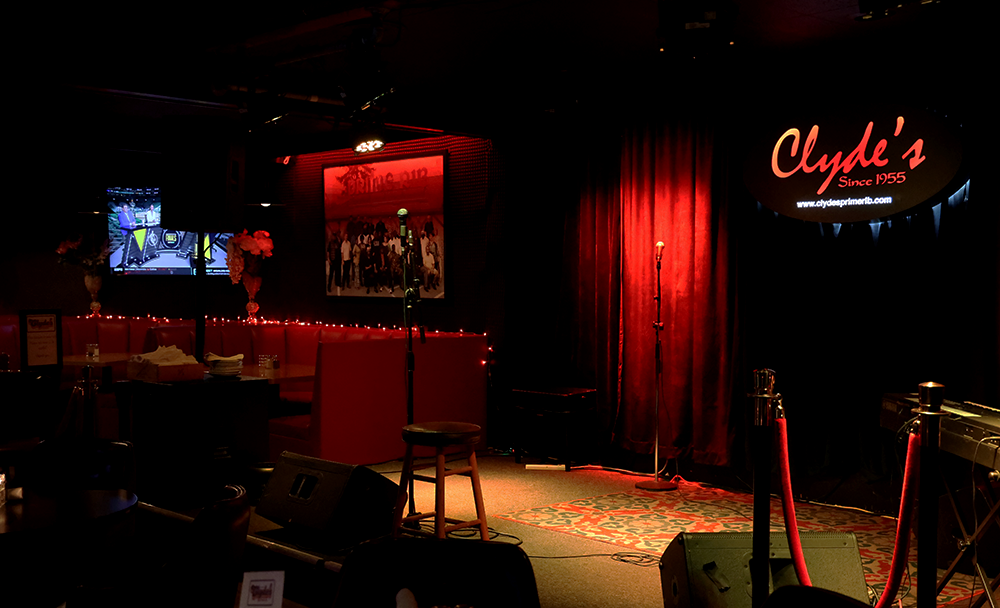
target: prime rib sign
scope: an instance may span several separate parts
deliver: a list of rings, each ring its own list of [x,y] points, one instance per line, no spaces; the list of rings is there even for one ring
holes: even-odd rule
[[[959,138],[943,120],[926,111],[902,107],[868,107],[779,120],[767,127],[750,152],[744,168],[745,181],[750,191],[760,203],[781,214],[803,220],[828,223],[848,223],[892,216],[918,205],[936,195],[956,177],[961,166],[962,152]]]

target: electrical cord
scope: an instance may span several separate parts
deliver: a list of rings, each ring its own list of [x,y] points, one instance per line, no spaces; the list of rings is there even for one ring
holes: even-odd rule
[[[653,477],[654,474],[633,471],[619,468],[607,467],[600,465],[591,464],[589,465],[581,465],[572,467],[573,470],[597,470],[615,472],[630,475],[644,477]]]
[[[659,558],[655,556],[639,552],[615,552],[617,553],[568,555],[562,556],[539,556],[529,555],[529,559],[569,559],[599,557],[609,557],[614,561],[642,567],[658,566]],[[479,529],[466,528],[448,532],[447,537],[454,539],[479,539]],[[513,539],[513,542],[503,541],[516,546],[522,545],[523,541],[517,536],[500,532],[488,526],[488,540],[492,541],[502,538]],[[422,531],[433,534],[433,528],[431,524],[421,523],[420,527]]]
[[[975,491],[977,487],[975,477],[975,473],[979,449],[985,442],[992,441],[996,441],[1000,446],[1000,436],[985,436],[977,442],[972,459],[972,465],[970,474],[973,491],[972,503],[973,519],[973,534],[975,534],[979,527],[978,513],[975,506]],[[973,552],[972,563],[978,564],[978,548],[979,544],[977,536],[973,536],[972,541],[972,546]],[[972,576],[972,587],[970,593],[969,602],[970,608],[975,594],[977,576]],[[990,592],[987,588],[983,592]]]
[[[909,432],[911,426],[918,420],[919,416],[915,416],[902,424],[895,434],[895,439],[897,447],[901,443],[906,444],[901,439],[902,435]],[[901,478],[905,477],[904,465],[900,458],[899,450],[895,448],[894,453]]]
[[[723,502],[730,502],[736,504],[741,504],[724,498],[722,501],[714,501],[712,505],[718,508],[731,510],[744,519],[752,522],[752,517],[748,516],[744,512],[737,508],[721,504]],[[678,488],[672,492],[680,496],[683,502],[688,502],[689,500],[681,489],[680,483],[678,483]],[[678,475],[671,480],[673,481],[682,482],[687,481]],[[772,519],[769,523],[771,525],[777,525]],[[707,487],[715,487],[708,484],[700,484]],[[773,493],[771,497],[777,497]]]
[[[656,556],[635,552],[619,552],[611,554],[589,554],[558,556],[536,556],[532,555],[528,556],[531,559],[570,559],[600,557],[610,557],[613,561],[617,561],[628,564],[643,567],[659,566],[659,560]]]

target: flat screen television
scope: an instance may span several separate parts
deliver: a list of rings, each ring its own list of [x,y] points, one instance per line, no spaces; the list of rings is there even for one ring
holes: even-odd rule
[[[111,273],[121,275],[196,275],[198,232],[166,229],[160,225],[161,209],[160,189],[156,187],[144,188],[114,187],[107,190],[109,248],[111,252],[108,261]],[[226,260],[226,246],[233,233],[209,232],[204,234],[203,250],[207,252],[206,259],[206,275],[228,275]]]

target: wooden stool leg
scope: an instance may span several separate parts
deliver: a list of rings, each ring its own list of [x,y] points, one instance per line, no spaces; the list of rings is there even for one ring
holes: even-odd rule
[[[438,446],[436,449],[436,471],[435,494],[435,533],[438,539],[444,539],[446,535],[445,506],[445,485],[446,461],[444,447]]]
[[[398,538],[407,502],[409,481],[412,474],[413,448],[411,444],[407,444],[402,472],[401,473],[394,514],[393,525],[393,537]]]
[[[489,534],[483,497],[474,446],[470,446],[469,452],[469,462],[471,469],[471,476],[472,486],[476,507],[476,516],[479,521],[479,527],[482,540],[489,540]]]

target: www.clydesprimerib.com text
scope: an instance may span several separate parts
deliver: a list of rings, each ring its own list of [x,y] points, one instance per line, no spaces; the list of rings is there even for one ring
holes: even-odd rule
[[[796,204],[798,208],[818,208],[856,206],[883,205],[887,205],[892,203],[892,197],[865,197],[861,198],[825,199],[814,201],[798,201]]]

